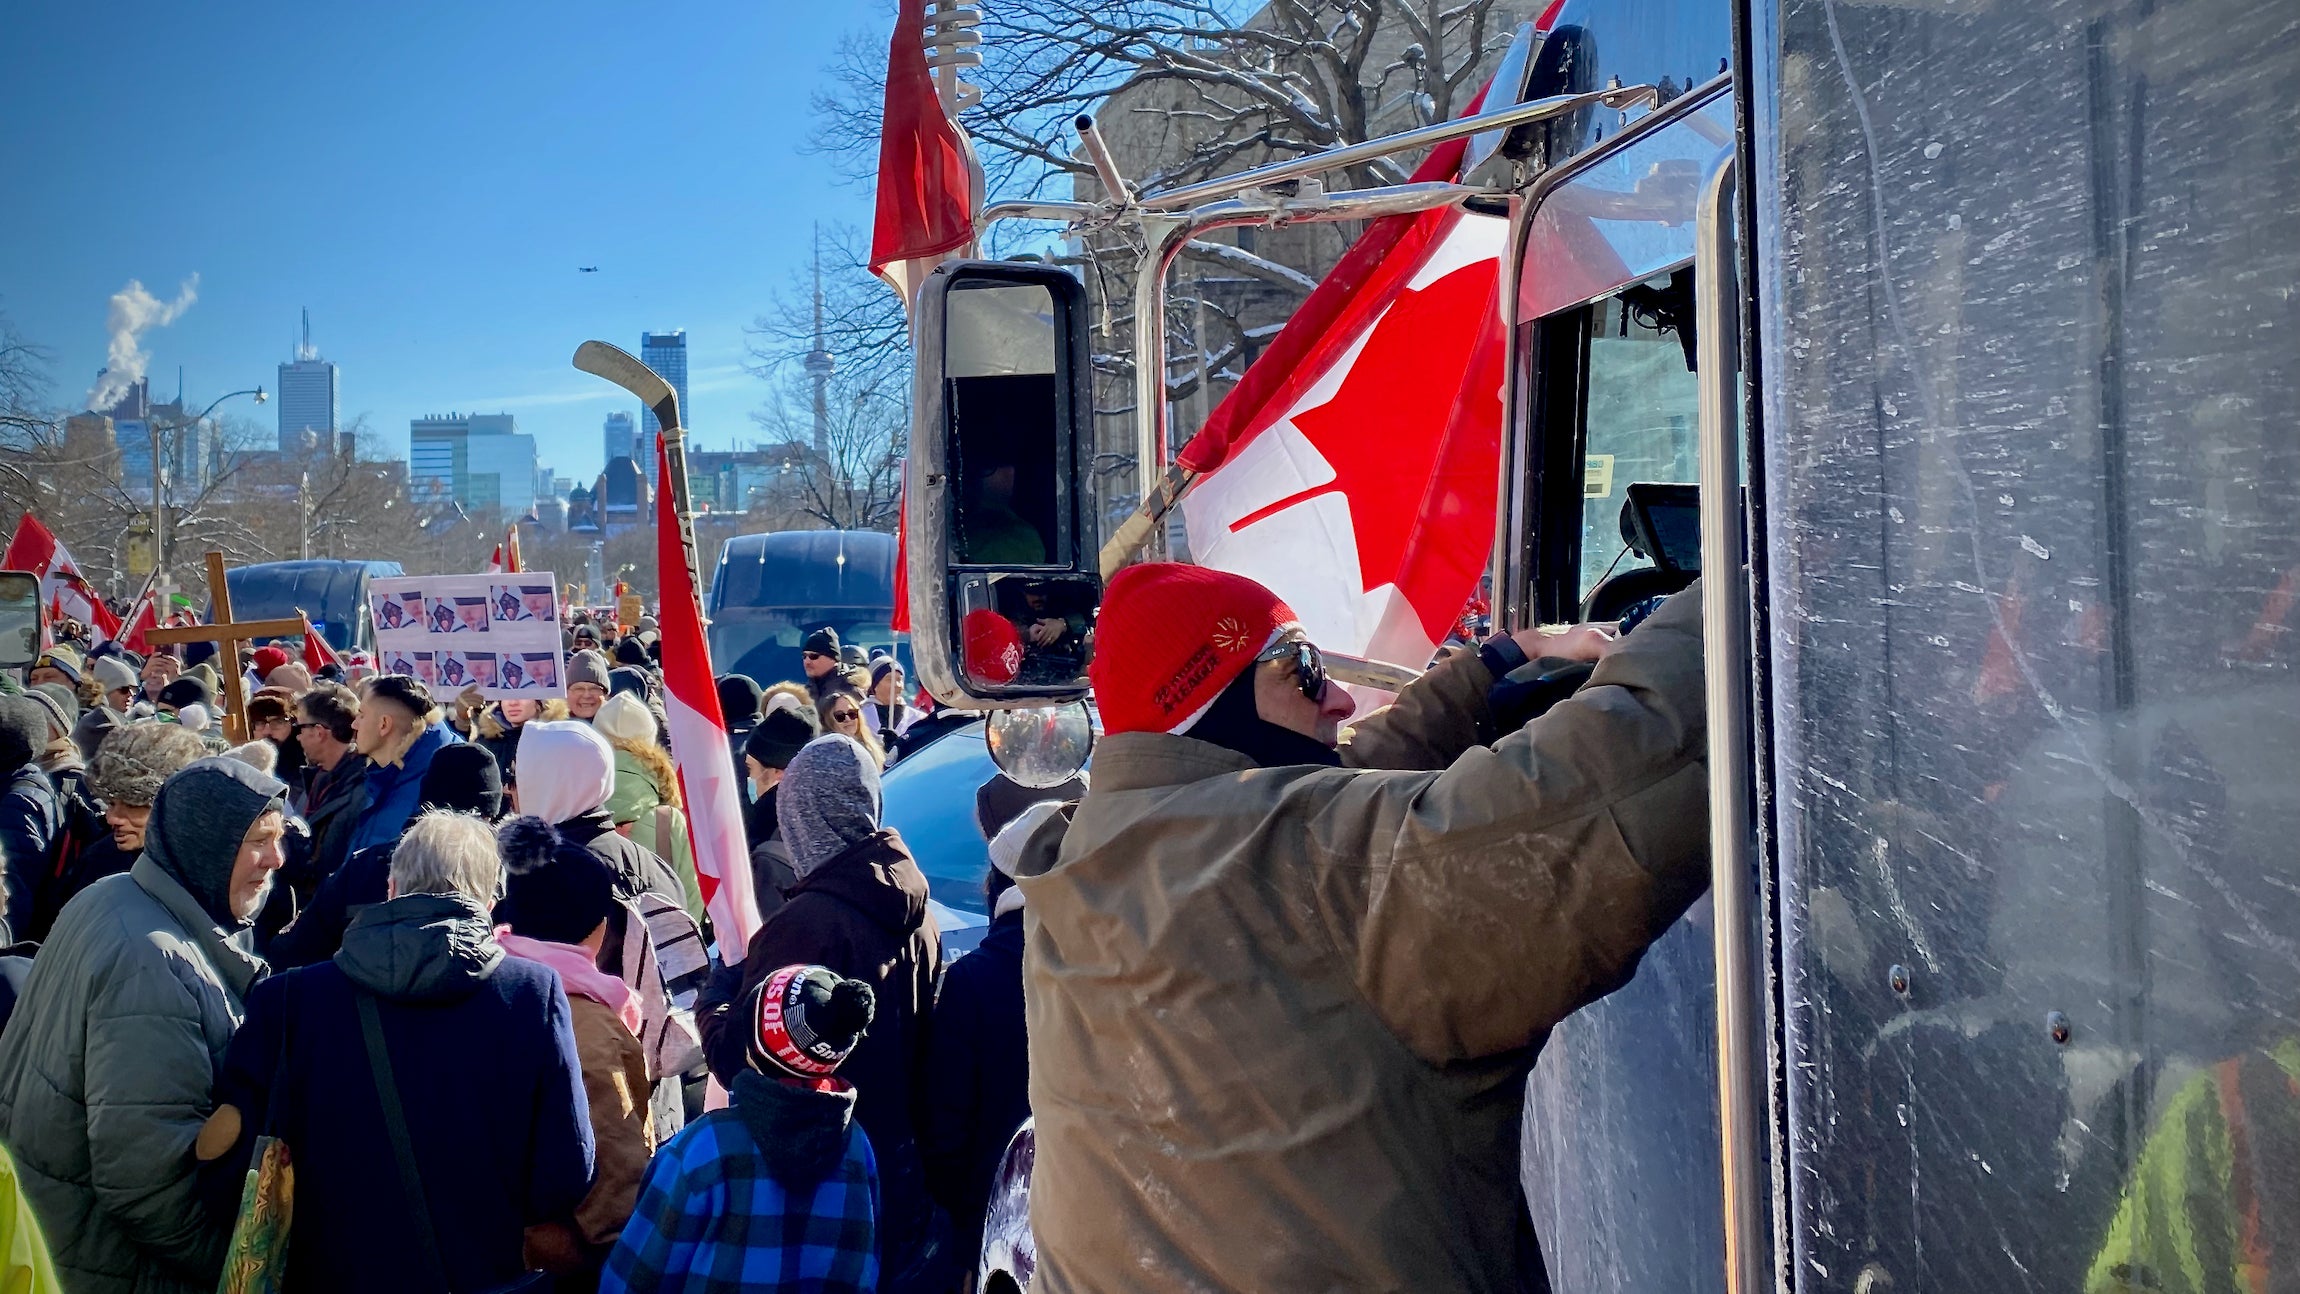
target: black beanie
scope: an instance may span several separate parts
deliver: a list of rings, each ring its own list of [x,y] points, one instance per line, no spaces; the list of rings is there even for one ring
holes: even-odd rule
[[[213,713],[216,709],[212,690],[200,679],[187,675],[178,677],[163,688],[158,698],[161,703],[180,709],[189,705],[197,704]]]
[[[1089,788],[1085,779],[1076,775],[1052,787],[1039,788],[1023,786],[1002,773],[996,773],[979,788],[976,794],[977,822],[985,840],[993,838],[1030,806],[1043,801],[1068,802],[1082,799]]]
[[[758,718],[764,691],[757,682],[745,675],[731,674],[717,679],[716,690],[725,720],[730,724],[742,724],[754,721]]]
[[[515,934],[552,943],[579,944],[606,920],[616,904],[615,874],[606,862],[582,844],[568,839],[539,818],[525,816],[512,819],[497,832],[507,879],[504,897],[495,907],[494,920],[509,925]]]
[[[818,718],[811,707],[779,707],[767,710],[745,741],[744,753],[768,769],[785,768],[801,748],[821,734]]]
[[[457,743],[441,747],[433,757],[420,785],[420,805],[423,810],[444,809],[477,814],[491,822],[502,814],[502,776],[495,755],[484,746],[473,743]]]
[[[614,651],[614,658],[619,665],[627,666],[646,667],[650,662],[645,646],[637,641],[635,637],[627,637],[619,642]]]
[[[803,642],[802,651],[838,658],[840,651],[840,639],[834,628],[826,627],[810,632]]]
[[[0,776],[5,776],[35,761],[49,743],[49,719],[44,707],[22,695],[0,696]]]

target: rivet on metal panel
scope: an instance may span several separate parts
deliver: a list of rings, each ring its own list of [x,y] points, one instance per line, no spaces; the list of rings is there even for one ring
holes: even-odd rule
[[[1906,965],[1894,964],[1888,970],[1888,982],[1893,992],[1905,996],[1910,992],[1912,973]]]
[[[2071,1039],[2071,1025],[2067,1016],[2058,1010],[2047,1012],[2046,1025],[2051,1038],[2057,1044],[2066,1045]]]

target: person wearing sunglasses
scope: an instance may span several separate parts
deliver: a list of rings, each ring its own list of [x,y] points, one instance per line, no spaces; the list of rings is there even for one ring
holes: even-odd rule
[[[812,699],[819,703],[842,682],[840,657],[841,643],[836,630],[826,625],[807,634],[802,644],[801,661],[804,680]]]
[[[860,690],[842,681],[840,685],[817,702],[817,707],[823,731],[853,738],[869,752],[880,771],[884,770],[887,761],[885,750],[878,737],[863,721],[865,697]]]
[[[1089,674],[1106,734],[1095,752],[1092,782],[1067,825],[1056,814],[1035,832],[1016,874],[1033,922],[1025,974],[1037,1182],[1062,1184],[1031,1199],[1039,1287],[1112,1290],[1115,1272],[1156,1287],[1264,1290],[1545,1287],[1517,1176],[1522,1091],[1543,1038],[1568,1013],[1628,981],[1642,953],[1704,889],[1708,877],[1704,705],[1698,584],[1623,638],[1604,625],[1503,636],[1449,655],[1343,737],[1355,707],[1292,610],[1254,580],[1204,567],[1149,562],[1119,571],[1105,590]],[[1546,657],[1595,663],[1587,686],[1504,737],[1486,695],[1512,668]]]

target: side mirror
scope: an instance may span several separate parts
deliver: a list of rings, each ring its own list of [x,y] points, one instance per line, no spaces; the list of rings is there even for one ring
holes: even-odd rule
[[[43,633],[43,609],[40,578],[30,572],[0,571],[0,669],[20,669],[30,665],[41,653]]]
[[[918,679],[939,702],[962,710],[1052,706],[1083,698],[1101,590],[1097,525],[1087,485],[1092,453],[1092,405],[1085,288],[1058,268],[1035,264],[973,261],[942,264],[923,283],[914,322],[916,351],[910,452],[905,471],[908,581],[913,655]]]

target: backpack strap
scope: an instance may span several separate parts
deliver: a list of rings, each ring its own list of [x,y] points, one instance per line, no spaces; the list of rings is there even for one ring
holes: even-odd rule
[[[373,994],[356,986],[354,992],[373,1079],[414,1227],[416,1247],[429,1268],[434,1286],[443,1291],[451,1290],[419,1171],[381,1026],[380,1013]]]

